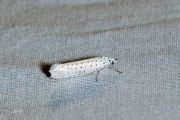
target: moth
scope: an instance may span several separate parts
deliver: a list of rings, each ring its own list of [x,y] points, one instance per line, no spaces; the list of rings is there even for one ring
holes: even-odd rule
[[[82,76],[86,75],[97,72],[96,77],[96,81],[98,81],[98,75],[102,69],[109,68],[117,72],[121,73],[123,73],[119,71],[114,67],[113,66],[116,62],[117,59],[106,57],[96,57],[94,58],[82,60],[71,62],[60,64],[53,64],[50,69],[49,71],[51,75],[51,78],[59,79],[60,78],[69,78]]]

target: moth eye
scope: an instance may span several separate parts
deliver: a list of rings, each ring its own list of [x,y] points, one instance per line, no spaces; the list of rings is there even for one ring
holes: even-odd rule
[[[110,60],[109,61],[110,63]]]

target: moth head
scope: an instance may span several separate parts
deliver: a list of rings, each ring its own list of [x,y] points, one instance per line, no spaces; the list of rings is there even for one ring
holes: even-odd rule
[[[115,64],[117,59],[111,58],[109,58],[109,63],[110,61],[111,65],[114,65]]]

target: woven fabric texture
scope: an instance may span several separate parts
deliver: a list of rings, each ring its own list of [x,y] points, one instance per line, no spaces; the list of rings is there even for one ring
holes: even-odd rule
[[[118,120],[180,120],[180,0],[80,0],[1,0],[0,3],[0,109],[0,120],[9,120],[13,119],[20,120]],[[98,82],[95,81],[96,74],[91,74],[86,76],[68,79],[50,79],[48,71],[52,64],[78,60],[97,56],[103,56],[112,57],[118,59],[115,67],[124,73],[120,74],[115,72],[110,69],[106,69],[100,72]]]

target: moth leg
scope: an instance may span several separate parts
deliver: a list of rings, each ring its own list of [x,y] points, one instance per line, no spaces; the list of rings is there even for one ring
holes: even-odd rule
[[[115,70],[113,71],[120,73],[124,73],[120,71],[115,68],[116,67],[110,66],[112,67],[108,67],[113,70]]]
[[[106,68],[101,68],[103,69],[97,70],[96,78],[96,82],[98,82],[98,76],[101,70],[102,72],[102,70]]]
[[[100,72],[101,71],[97,71],[96,78],[96,82],[98,82],[98,76]]]

